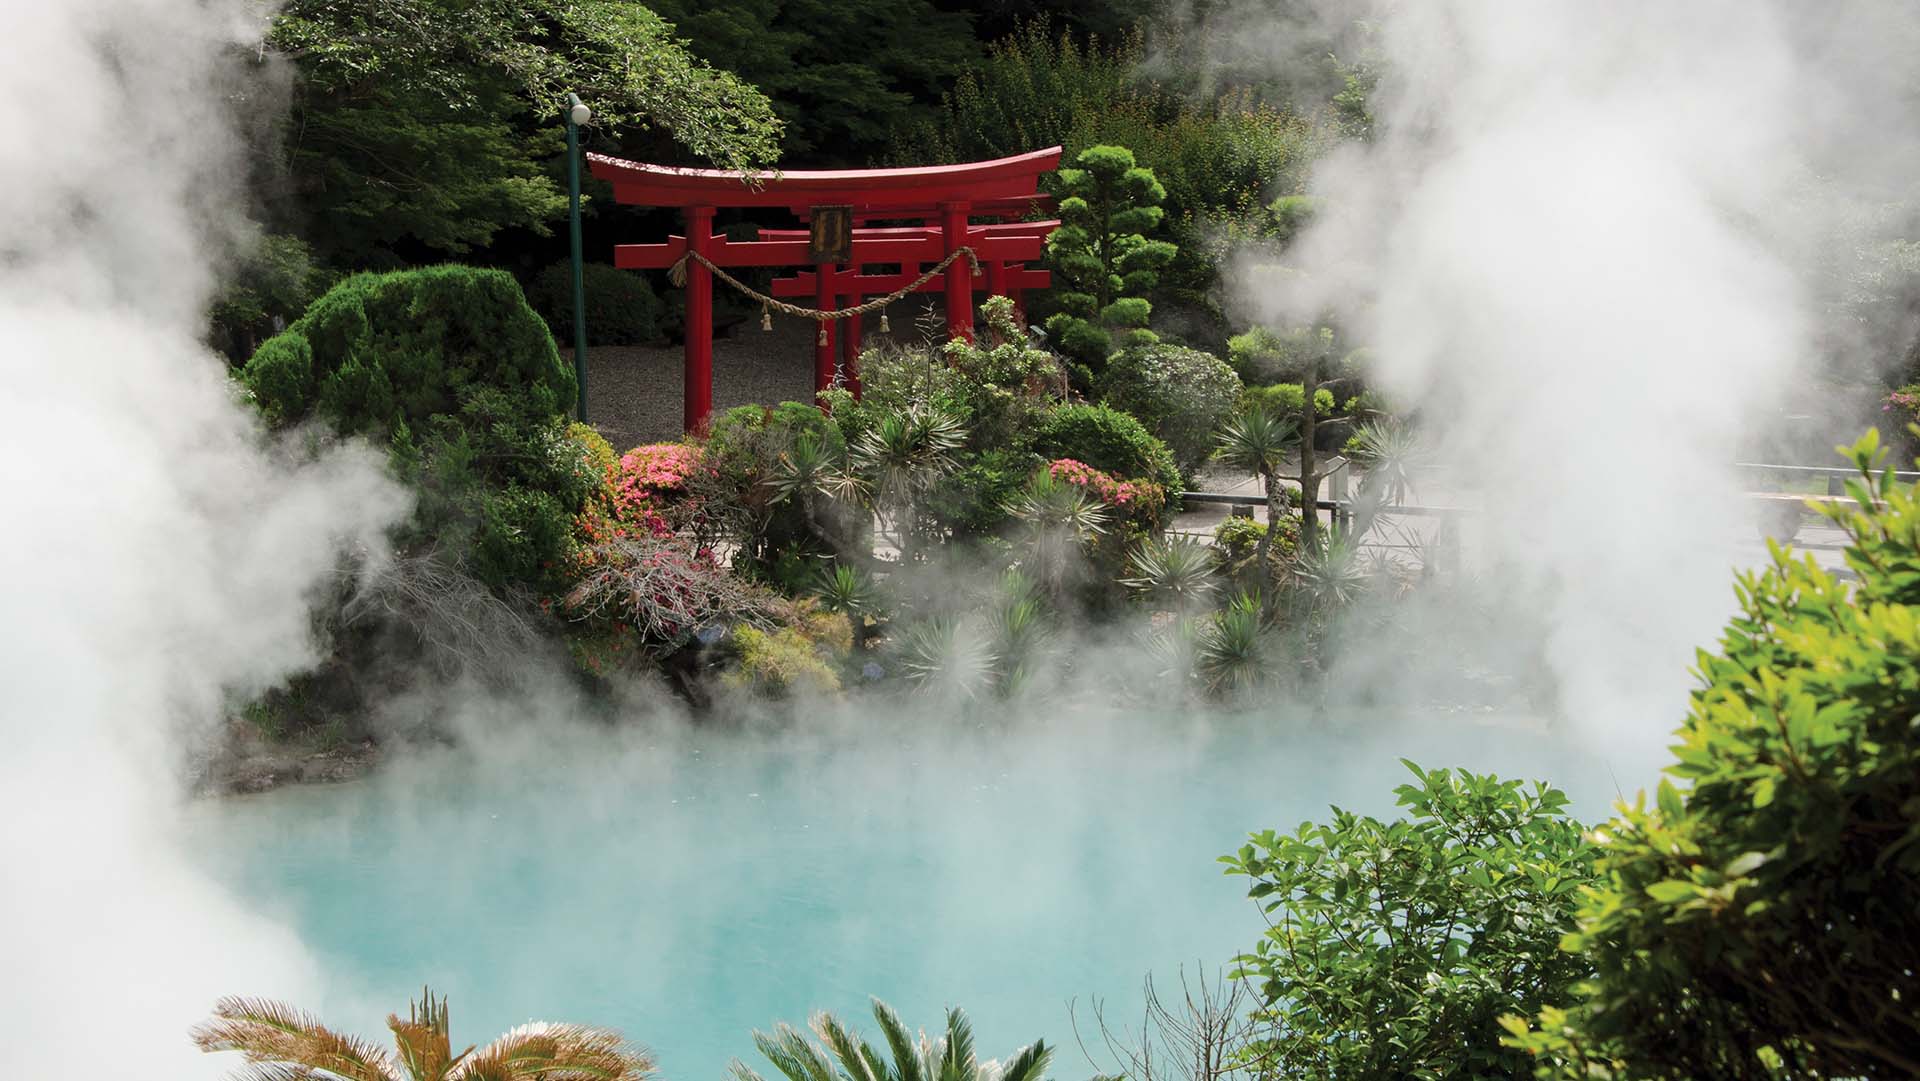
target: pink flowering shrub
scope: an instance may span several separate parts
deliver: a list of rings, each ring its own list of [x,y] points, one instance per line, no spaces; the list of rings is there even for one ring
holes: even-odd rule
[[[1107,505],[1125,510],[1145,506],[1157,507],[1164,503],[1165,495],[1160,485],[1141,479],[1123,481],[1074,459],[1064,458],[1052,461],[1048,468],[1054,478],[1086,489]]]
[[[655,443],[634,448],[620,458],[615,479],[616,503],[637,506],[653,506],[674,495],[684,493],[688,478],[705,464],[701,447],[679,443]]]

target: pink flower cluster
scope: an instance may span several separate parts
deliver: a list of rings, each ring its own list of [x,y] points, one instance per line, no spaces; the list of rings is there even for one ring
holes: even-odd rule
[[[1108,506],[1125,507],[1138,501],[1149,486],[1148,482],[1122,481],[1077,460],[1065,458],[1054,460],[1049,466],[1049,471],[1054,478],[1078,486],[1091,492]]]
[[[636,489],[655,496],[682,489],[688,477],[703,464],[703,453],[700,447],[679,443],[657,443],[636,447],[621,457],[619,465],[619,487]]]
[[[1920,414],[1920,388],[1910,386],[1892,392],[1883,399],[1883,412],[1891,411],[1896,408],[1903,410],[1910,414]]]

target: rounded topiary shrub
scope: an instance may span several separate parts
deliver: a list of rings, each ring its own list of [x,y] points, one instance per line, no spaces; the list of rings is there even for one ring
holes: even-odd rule
[[[1070,458],[1122,479],[1143,478],[1161,485],[1175,501],[1183,488],[1183,480],[1171,451],[1132,415],[1104,404],[1064,404],[1050,408],[1041,415],[1032,449],[1048,460]]]
[[[583,286],[589,345],[637,345],[658,341],[663,337],[662,320],[664,305],[643,274],[605,264],[588,263],[583,266]],[[571,264],[562,260],[543,269],[528,289],[529,300],[552,329],[553,337],[569,346],[573,340],[573,306]]]
[[[431,416],[458,414],[470,388],[495,388],[520,422],[559,419],[574,402],[575,382],[571,366],[563,362],[543,321],[532,311],[514,278],[504,271],[449,265],[418,270],[353,275],[333,287],[282,333],[262,344],[241,375],[270,419],[285,424],[317,413],[345,433],[391,437],[405,426],[418,431]]]
[[[1243,385],[1229,365],[1206,352],[1172,344],[1157,344],[1126,349],[1112,358],[1097,385],[1105,402],[1132,415],[1166,444],[1182,471],[1192,472],[1206,461],[1214,448],[1214,432],[1234,410]]]

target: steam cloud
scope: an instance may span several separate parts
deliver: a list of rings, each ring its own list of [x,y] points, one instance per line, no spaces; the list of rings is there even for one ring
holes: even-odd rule
[[[226,385],[221,363],[196,342],[214,252],[239,236],[238,148],[223,66],[249,30],[248,4],[143,0],[0,5],[0,358],[7,392],[0,399],[0,487],[8,508],[0,548],[6,610],[0,629],[0,790],[7,804],[0,830],[0,1027],[0,1073],[25,1078],[214,1076],[221,1067],[188,1044],[185,1029],[222,993],[241,990],[305,997],[315,974],[294,938],[193,872],[177,832],[183,735],[218,718],[227,691],[257,689],[309,661],[308,591],[330,573],[343,540],[377,549],[383,524],[405,508],[370,457],[340,452],[299,470],[269,465],[253,422]]]
[[[1252,312],[1284,324],[1334,310],[1374,351],[1374,377],[1419,413],[1483,514],[1469,550],[1489,586],[1505,597],[1515,638],[1545,630],[1539,646],[1567,717],[1590,739],[1650,762],[1684,701],[1692,648],[1709,643],[1731,609],[1730,569],[1762,555],[1732,465],[1813,361],[1821,288],[1810,267],[1843,208],[1886,178],[1888,160],[1912,161],[1911,125],[1887,106],[1893,42],[1913,41],[1915,17],[1888,4],[1632,3],[1408,2],[1309,4],[1276,20],[1241,9],[1213,21],[1233,28],[1227,61],[1243,64],[1263,47],[1274,57],[1367,15],[1382,77],[1373,100],[1375,139],[1330,156],[1312,180],[1327,209],[1287,258],[1300,275],[1247,266],[1238,285]]]

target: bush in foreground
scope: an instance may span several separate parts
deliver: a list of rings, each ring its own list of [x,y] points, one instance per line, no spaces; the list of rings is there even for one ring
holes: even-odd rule
[[[1603,882],[1581,908],[1579,930],[1566,941],[1595,967],[1595,976],[1567,1005],[1539,1013],[1536,1028],[1512,1017],[1513,1043],[1542,1057],[1541,1077],[1642,1079],[1909,1078],[1920,1073],[1920,940],[1920,732],[1920,503],[1912,489],[1873,469],[1878,441],[1871,434],[1851,451],[1863,475],[1848,487],[1859,508],[1827,511],[1850,537],[1845,562],[1859,579],[1854,586],[1778,548],[1769,569],[1740,578],[1740,608],[1715,653],[1700,655],[1701,678],[1670,767],[1650,807],[1642,796],[1601,829]]]

